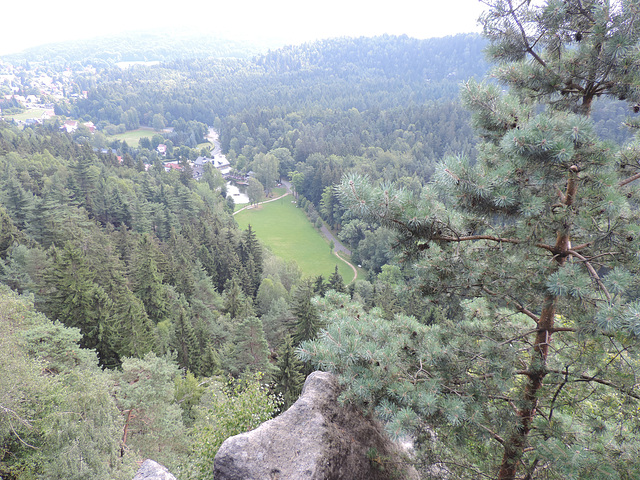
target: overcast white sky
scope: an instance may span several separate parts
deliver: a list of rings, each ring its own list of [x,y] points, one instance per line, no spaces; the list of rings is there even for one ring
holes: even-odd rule
[[[103,1],[69,0],[61,2],[49,0],[2,0],[0,8],[0,55],[19,51],[29,47],[51,42],[82,39],[133,30],[149,30],[165,31],[187,27],[211,32],[215,36],[241,40],[274,39],[290,44],[318,39],[345,36],[373,36],[387,33],[394,35],[406,34],[418,38],[438,37],[481,30],[475,22],[484,8],[479,0],[327,0],[320,1],[298,0],[114,0]]]

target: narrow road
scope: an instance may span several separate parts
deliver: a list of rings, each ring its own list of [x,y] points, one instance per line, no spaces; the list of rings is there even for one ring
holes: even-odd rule
[[[329,241],[334,243],[334,252],[342,252],[351,257],[351,251],[347,248],[337,239],[323,222],[323,224],[321,228],[321,232]]]

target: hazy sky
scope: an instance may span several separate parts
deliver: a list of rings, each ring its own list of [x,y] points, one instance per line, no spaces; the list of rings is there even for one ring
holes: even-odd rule
[[[31,0],[27,2],[16,0],[3,0],[0,9],[0,55],[19,51],[25,48],[51,42],[89,38],[132,30],[145,30],[166,31],[186,27],[209,32],[216,36],[242,40],[271,39],[292,43],[342,36],[371,36],[385,34],[399,35],[404,34],[418,38],[437,37],[480,30],[475,21],[484,8],[479,0],[325,0],[321,1],[299,0],[116,0],[103,1],[69,0],[61,2],[49,0]]]

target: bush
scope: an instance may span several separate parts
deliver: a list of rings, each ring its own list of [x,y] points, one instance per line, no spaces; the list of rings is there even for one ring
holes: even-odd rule
[[[194,431],[199,433],[195,435],[195,439],[192,449],[193,460],[197,471],[196,478],[201,479],[209,479],[213,470],[213,464],[215,456],[223,442],[230,437],[256,428],[262,423],[270,419],[278,413],[283,402],[279,397],[270,393],[267,387],[259,382],[263,376],[259,373],[236,380],[231,380],[225,386],[215,385],[210,388],[210,405],[200,410],[200,418],[196,423]]]

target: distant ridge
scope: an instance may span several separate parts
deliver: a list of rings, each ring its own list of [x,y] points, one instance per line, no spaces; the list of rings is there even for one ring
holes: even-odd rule
[[[75,40],[52,43],[26,49],[19,53],[0,56],[2,60],[13,63],[20,62],[39,62],[66,63],[77,62],[99,66],[107,66],[119,62],[150,61],[169,61],[187,58],[248,58],[265,52],[270,46],[259,46],[253,43],[226,39],[203,33],[167,34],[155,32],[130,32],[111,36],[104,36],[86,40]]]

